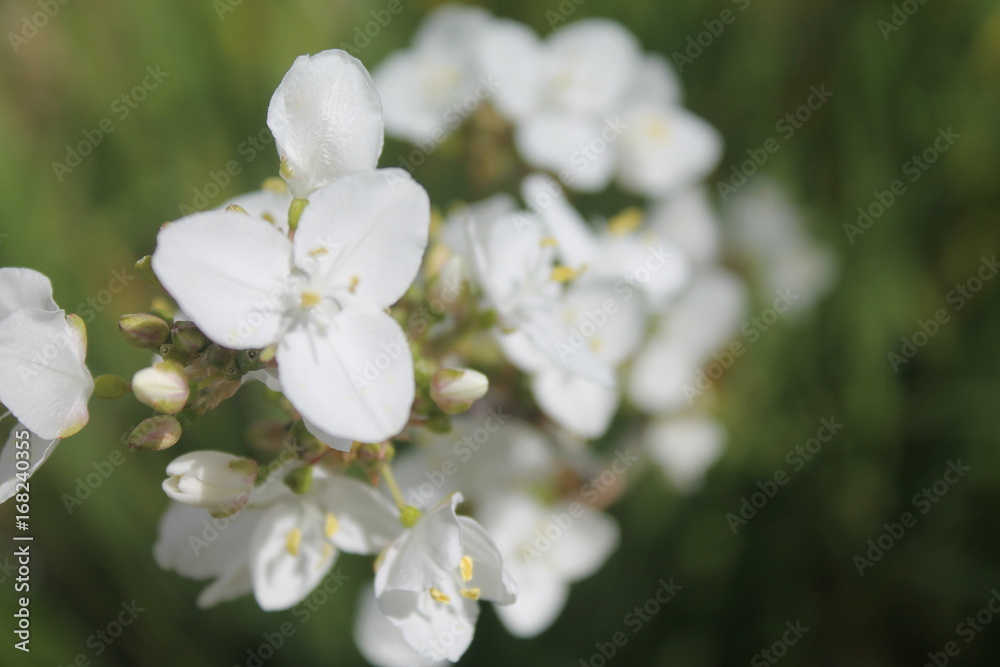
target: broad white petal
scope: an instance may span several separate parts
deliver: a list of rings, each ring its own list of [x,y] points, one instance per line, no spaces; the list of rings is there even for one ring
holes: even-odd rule
[[[307,418],[303,416],[303,422],[307,430],[325,445],[339,451],[348,452],[352,449],[354,440],[347,438],[339,437],[326,432],[313,423]]]
[[[364,588],[359,595],[353,635],[356,646],[367,661],[378,667],[428,667],[443,663],[427,660],[406,642],[401,630],[380,611],[372,588]]]
[[[553,178],[540,174],[532,174],[525,178],[521,187],[524,199],[541,219],[551,235],[557,241],[556,250],[563,263],[574,268],[592,264],[601,252],[596,236],[585,220],[569,203],[566,199],[561,186]]]
[[[25,268],[17,268],[5,267],[0,269],[0,320],[19,308],[28,307],[48,311],[55,311],[60,309],[52,298],[52,287],[48,278],[39,272]]]
[[[330,570],[336,558],[336,550],[325,536],[325,518],[318,510],[299,501],[280,502],[267,510],[256,528],[250,547],[250,567],[255,597],[260,607],[266,611],[288,609],[304,599],[322,580]]]
[[[457,661],[471,644],[479,611],[479,604],[461,595],[458,584],[450,577],[437,583],[438,592],[446,597],[446,601],[435,599],[429,591],[394,590],[385,592],[377,597],[379,608],[390,621],[399,628],[408,644],[427,659]]]
[[[19,485],[28,479],[47,459],[55,449],[60,439],[45,440],[27,430],[22,423],[18,423],[11,431],[0,455],[0,504],[17,494]],[[25,453],[26,457],[18,458],[17,452]],[[25,480],[18,478],[19,473],[25,474]],[[18,466],[18,461],[27,462],[26,465]]]
[[[683,338],[668,331],[661,331],[652,336],[633,361],[628,384],[628,394],[632,403],[641,410],[649,414],[661,414],[673,411],[687,405],[700,393],[695,385],[701,358],[697,350],[692,350]]]
[[[609,365],[599,360],[578,333],[574,332],[558,310],[554,308],[547,311],[535,311],[528,313],[519,328],[538,350],[549,358],[552,363],[572,374],[587,378],[608,387],[613,386],[615,381],[613,370]]]
[[[675,196],[664,200],[652,209],[650,216],[651,225],[664,240],[679,248],[695,264],[704,264],[715,260],[719,254],[720,244],[720,232],[718,219],[709,202],[707,191],[702,187],[695,187],[681,192]]]
[[[643,60],[633,83],[633,87],[625,96],[627,105],[635,106],[640,105],[681,105],[683,101],[683,91],[677,72],[672,64],[660,53],[648,53],[643,56]]]
[[[516,602],[508,606],[495,605],[494,609],[507,630],[516,637],[527,638],[536,636],[550,627],[558,617],[564,608],[569,597],[570,587],[566,581],[555,577],[550,573],[542,569],[529,567],[516,570],[516,575],[521,591]]]
[[[602,115],[613,112],[620,104],[625,94],[630,90],[641,63],[641,50],[637,39],[619,23],[608,19],[596,18],[571,22],[555,31],[548,39],[552,59],[549,68],[551,82],[547,92],[551,103],[564,110],[582,114]]]
[[[297,58],[273,94],[268,108],[267,123],[275,138],[278,153],[287,162],[286,180],[294,196],[306,199],[313,191],[345,175],[375,169],[384,144],[381,102],[373,81],[360,61],[342,50],[327,50],[311,56],[304,55]]]
[[[585,378],[573,375],[561,369],[553,367],[532,377],[532,393],[541,410],[551,419],[567,430],[587,439],[599,438],[606,431],[619,405],[620,393],[617,387],[609,388]]]
[[[417,523],[394,541],[385,552],[375,578],[376,595],[380,598],[388,591],[410,591],[423,592],[445,580],[451,578],[458,567],[462,555],[461,529],[454,509],[462,499],[461,494],[456,493],[420,518]]]
[[[411,49],[395,51],[388,55],[373,72],[373,81],[381,96],[384,112],[385,130],[388,135],[416,143],[435,145],[437,141],[434,136],[435,132],[440,132],[439,139],[445,136],[444,109],[456,99],[454,89],[461,77],[461,71],[456,63],[441,60]]]
[[[718,132],[703,119],[679,107],[641,107],[624,116],[625,131],[616,146],[619,150],[619,182],[625,189],[651,197],[661,197],[683,190],[702,179],[717,167],[722,154],[722,139]]]
[[[491,101],[498,111],[510,120],[520,121],[535,110],[541,102],[545,81],[544,72],[538,65],[545,59],[542,42],[531,28],[516,21],[501,19],[492,22],[482,34],[477,49],[478,63],[481,70],[497,85]]]
[[[286,234],[288,230],[288,214],[293,198],[289,191],[277,192],[272,189],[263,189],[241,195],[229,200],[219,207],[222,211],[231,205],[237,205],[244,209],[250,217],[263,220],[273,224],[277,229]]]
[[[330,435],[363,442],[379,442],[401,432],[408,420],[414,396],[413,362],[408,342],[401,328],[390,316],[365,301],[342,297],[342,311],[326,318],[310,317],[282,336],[277,353],[281,383],[286,396],[301,413],[320,429]]]
[[[252,592],[253,584],[248,565],[244,562],[231,567],[201,592],[197,600],[198,607],[204,609],[239,598]]]
[[[603,121],[566,113],[548,112],[531,116],[519,125],[515,132],[515,142],[520,154],[529,165],[555,173],[563,184],[575,190],[585,192],[597,192],[604,189],[611,181],[616,163],[614,143],[619,140],[616,118],[610,118]]]
[[[609,515],[594,509],[584,506],[580,515],[573,518],[572,526],[558,539],[553,541],[552,548],[545,556],[548,560],[547,566],[560,577],[570,581],[577,581],[590,576],[598,570],[619,545],[620,533],[617,522]],[[570,511],[569,505],[564,504],[553,507],[550,511],[565,515]]]
[[[364,554],[377,553],[402,532],[398,511],[391,501],[371,486],[342,475],[331,475],[320,481],[316,481],[312,495],[318,504],[327,512],[333,515],[336,527],[331,539],[336,548],[349,553]]]
[[[0,321],[0,400],[29,430],[46,440],[71,435],[84,426],[89,418],[87,404],[95,384],[85,364],[86,341],[79,329],[68,321],[64,311],[45,311],[33,308],[21,308]]]
[[[152,260],[153,269],[163,285],[184,311],[210,339],[223,346],[235,349],[254,349],[272,344],[277,339],[291,272],[291,245],[287,238],[270,223],[237,212],[211,211],[192,215],[163,227],[157,236],[157,247]]]
[[[727,436],[725,427],[719,420],[707,415],[694,414],[672,419],[652,422],[644,433],[643,442],[648,453],[678,489],[683,492],[690,491],[699,485],[706,471],[722,454]]]
[[[183,576],[198,580],[221,576],[237,564],[246,564],[253,534],[263,514],[261,509],[248,508],[232,517],[212,517],[208,510],[173,502],[161,518],[157,539],[153,549],[154,557],[158,565],[165,570],[172,570]]]
[[[464,582],[466,587],[480,589],[480,599],[496,602],[501,605],[513,604],[518,598],[518,586],[504,567],[503,559],[496,544],[483,527],[470,517],[459,516],[458,520],[461,528],[461,536],[463,555],[472,558],[472,578]]]
[[[428,240],[430,206],[427,192],[402,169],[385,169],[344,177],[314,193],[302,214],[294,242],[296,264],[311,275],[319,276],[328,288],[350,289],[357,297],[369,300],[381,308],[389,307],[406,292],[418,272]]]

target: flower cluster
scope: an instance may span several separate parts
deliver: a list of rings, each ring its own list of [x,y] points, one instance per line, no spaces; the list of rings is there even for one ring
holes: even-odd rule
[[[80,320],[57,309],[47,278],[27,269],[0,269],[0,401],[19,421],[0,457],[0,501],[9,498],[56,445],[87,423],[87,399],[132,396],[155,412],[131,431],[129,447],[154,452],[172,448],[205,415],[248,386],[273,408],[247,429],[248,451],[188,451],[166,465],[163,491],[173,501],[162,520],[153,555],[161,567],[208,583],[197,603],[206,608],[250,593],[264,611],[294,608],[324,581],[341,552],[374,556],[374,579],[360,598],[354,638],[370,662],[389,667],[459,660],[472,641],[481,602],[492,602],[503,625],[517,637],[535,636],[550,627],[568,602],[571,584],[595,573],[619,546],[619,526],[607,510],[641,469],[652,462],[679,492],[691,492],[724,449],[727,431],[710,412],[723,393],[703,371],[741,334],[751,292],[736,266],[767,290],[797,287],[803,310],[830,285],[834,260],[800,229],[797,214],[777,187],[765,183],[734,198],[725,224],[709,202],[702,180],[719,162],[722,141],[710,125],[682,107],[679,81],[664,57],[644,53],[635,37],[619,24],[595,18],[568,24],[542,39],[526,26],[471,8],[446,5],[429,15],[412,48],[392,54],[370,75],[361,62],[339,49],[297,58],[275,91],[266,116],[278,150],[277,173],[260,190],[161,226],[154,253],[135,264],[138,272],[170,297],[118,320],[122,338],[153,357],[129,382],[109,374],[93,380],[84,363],[85,337]],[[427,155],[443,141],[466,141],[473,160],[501,165],[476,175],[489,197],[439,210],[419,183],[403,168],[378,168],[385,132],[415,142]],[[614,183],[637,203],[620,211],[582,210],[576,192],[599,192]],[[39,441],[29,451],[18,443],[29,435]]]

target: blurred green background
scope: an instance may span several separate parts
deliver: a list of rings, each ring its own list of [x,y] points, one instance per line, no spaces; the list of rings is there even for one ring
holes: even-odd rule
[[[688,106],[720,128],[728,147],[719,174],[775,133],[774,123],[803,102],[810,86],[824,84],[835,96],[769,160],[766,172],[786,183],[808,213],[812,232],[835,247],[842,267],[839,286],[806,322],[779,325],[740,359],[722,383],[721,415],[731,430],[731,446],[696,496],[679,497],[648,469],[613,511],[623,526],[622,547],[596,577],[575,586],[567,609],[553,628],[535,640],[513,640],[486,608],[464,665],[580,665],[625,625],[624,616],[655,594],[659,579],[672,577],[685,588],[620,649],[611,664],[702,666],[748,664],[798,619],[810,631],[780,659],[781,665],[920,666],[952,640],[962,649],[951,665],[993,665],[1000,654],[1000,617],[966,643],[955,626],[984,607],[1000,582],[1000,449],[997,445],[1000,386],[1000,286],[990,282],[957,313],[945,298],[997,251],[1000,159],[1000,6],[990,0],[930,0],[885,40],[877,22],[891,19],[891,2],[754,0],[682,73]],[[268,99],[293,59],[347,42],[386,2],[93,0],[65,4],[26,44],[10,40],[45,3],[7,0],[0,7],[6,42],[0,48],[0,265],[33,267],[52,277],[59,304],[83,315],[91,308],[89,365],[94,373],[132,374],[148,357],[122,344],[115,333],[118,315],[145,310],[156,292],[136,278],[105,304],[87,304],[108,289],[115,272],[152,250],[155,233],[234,159],[241,170],[209,203],[250,190],[277,171],[273,144],[251,151],[245,142],[264,128]],[[89,428],[63,444],[32,482],[32,651],[29,657],[12,649],[13,575],[0,568],[0,664],[69,665],[82,653],[96,665],[237,665],[286,619],[297,631],[266,665],[363,664],[351,640],[356,591],[369,582],[370,560],[341,556],[348,583],[304,625],[290,613],[264,613],[248,598],[204,612],[193,605],[202,585],[159,570],[150,553],[166,498],[157,491],[166,463],[180,451],[209,447],[238,451],[246,445],[236,437],[256,406],[252,391],[206,418],[173,452],[132,454],[121,445],[121,435],[148,413],[138,402],[92,403]],[[648,50],[680,51],[733,1],[625,0],[581,3],[571,17],[611,16],[635,32]],[[845,428],[734,537],[724,517],[781,468],[786,452],[815,434],[820,418],[833,416]],[[849,243],[843,227],[898,177],[904,164],[950,125],[962,138],[862,236]],[[958,459],[972,469],[878,562],[860,577],[852,559],[912,506],[912,498]],[[433,2],[403,0],[405,8],[359,55],[369,68],[407,42]],[[438,205],[476,193],[439,154],[414,173]],[[896,375],[885,357],[940,308],[950,308],[951,321]],[[117,450],[125,461],[70,515],[60,498]],[[58,177],[51,164],[108,117],[116,128],[73,170]],[[87,639],[133,601],[146,610],[98,658]],[[546,13],[559,3],[513,0],[482,5],[548,33]],[[114,102],[144,79],[147,66],[169,73],[134,110]],[[10,558],[13,509],[0,506],[0,567]],[[404,145],[388,142],[382,164],[390,167]]]

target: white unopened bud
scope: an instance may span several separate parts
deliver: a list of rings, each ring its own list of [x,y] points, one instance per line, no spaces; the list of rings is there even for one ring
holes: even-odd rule
[[[183,368],[180,364],[170,361],[164,361],[139,371],[132,378],[132,390],[138,400],[164,414],[176,414],[182,410],[188,399],[190,392],[188,381]]]
[[[182,455],[169,464],[166,471],[169,476],[162,484],[162,488],[171,499],[191,506],[205,508],[225,514],[235,513],[249,501],[258,472],[258,464],[251,459],[243,458],[217,451],[203,450]]]
[[[469,409],[475,401],[483,397],[489,388],[488,378],[480,372],[468,369],[441,369],[435,373],[431,380],[430,392],[434,402],[444,411],[449,414],[458,414]]]

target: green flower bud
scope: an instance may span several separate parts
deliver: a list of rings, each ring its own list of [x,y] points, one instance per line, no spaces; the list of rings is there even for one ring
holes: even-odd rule
[[[119,329],[122,335],[129,344],[141,348],[157,348],[166,341],[170,328],[166,321],[154,315],[143,313],[139,314],[127,314],[119,318]]]
[[[177,350],[187,355],[192,355],[199,352],[209,345],[211,341],[203,334],[193,322],[183,321],[174,324],[171,333],[171,337],[172,343]]]
[[[120,398],[129,393],[129,385],[124,379],[118,376],[109,374],[105,374],[94,378],[94,396],[101,399],[111,400]]]
[[[489,388],[489,383],[486,376],[476,371],[467,369],[441,369],[435,373],[431,381],[430,388],[431,395],[436,405],[449,414],[457,414],[467,411],[475,401],[483,397]]]
[[[146,451],[161,451],[173,446],[180,438],[182,434],[182,428],[177,419],[169,415],[157,415],[143,421],[133,430],[128,439],[127,444],[130,448]]]
[[[285,485],[295,493],[301,495],[308,493],[312,485],[313,477],[313,465],[306,465],[295,469],[286,474],[283,480]]]

